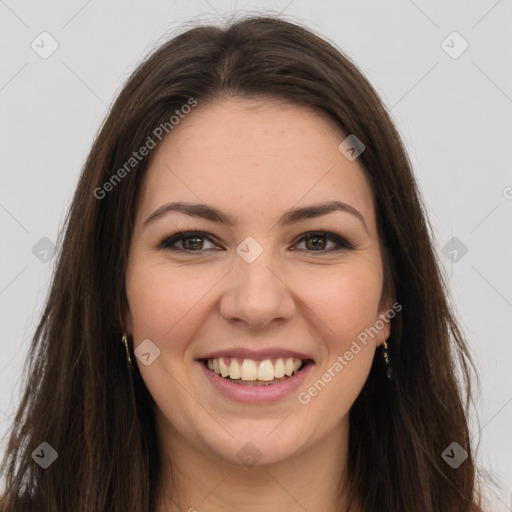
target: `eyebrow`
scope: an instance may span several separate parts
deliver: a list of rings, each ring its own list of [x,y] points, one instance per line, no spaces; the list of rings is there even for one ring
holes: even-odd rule
[[[161,218],[171,212],[178,212],[193,217],[201,218],[229,226],[231,227],[237,224],[236,218],[212,206],[200,203],[170,202],[161,206],[148,217],[144,222],[143,227]],[[294,208],[284,213],[280,218],[277,224],[281,227],[299,222],[305,220],[322,216],[335,211],[340,211],[348,213],[359,219],[368,233],[368,229],[364,217],[357,209],[346,203],[339,201],[331,201],[298,208]]]

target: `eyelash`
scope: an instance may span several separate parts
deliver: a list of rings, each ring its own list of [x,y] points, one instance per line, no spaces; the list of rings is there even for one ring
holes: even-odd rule
[[[190,253],[197,252],[201,252],[208,249],[193,250],[171,247],[178,242],[188,238],[201,238],[215,244],[215,240],[206,233],[199,231],[178,231],[177,233],[165,238],[159,243],[158,248],[171,251],[180,252],[186,252]],[[307,252],[316,253],[328,253],[339,250],[353,250],[356,248],[345,239],[339,236],[329,232],[319,231],[312,231],[310,232],[304,233],[296,243],[300,243],[307,239],[315,237],[323,237],[332,242],[338,244],[338,249],[334,249],[314,251],[305,249]]]

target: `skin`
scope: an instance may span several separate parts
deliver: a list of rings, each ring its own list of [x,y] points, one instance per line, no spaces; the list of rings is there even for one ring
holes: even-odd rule
[[[339,480],[345,477],[348,443],[349,410],[366,382],[376,348],[389,337],[389,322],[381,329],[307,405],[299,402],[295,392],[275,403],[260,405],[239,404],[219,394],[207,380],[196,358],[211,351],[241,346],[258,350],[277,346],[308,354],[316,362],[301,390],[307,390],[344,354],[363,329],[374,325],[393,302],[383,295],[383,268],[372,191],[359,162],[347,160],[337,147],[346,136],[330,118],[315,110],[265,98],[249,100],[225,98],[208,105],[199,105],[153,150],[152,159],[141,186],[126,275],[126,289],[129,306],[125,319],[127,332],[133,336],[134,348],[148,338],[160,349],[160,355],[148,366],[136,361],[146,385],[155,400],[158,436],[164,465],[159,486],[157,512],[252,511],[345,510],[336,495]],[[238,219],[235,227],[172,212],[143,227],[144,221],[160,206],[171,201],[205,203],[216,207]],[[288,209],[334,200],[346,202],[362,214],[366,226],[353,214],[337,211],[280,228],[276,221]],[[215,241],[189,239],[173,244],[182,252],[158,248],[159,243],[179,230],[200,230],[212,235]],[[318,229],[344,237],[356,247],[352,251],[320,237],[318,250],[312,240],[300,240],[302,235]],[[264,250],[250,265],[236,253],[237,246],[250,235]],[[262,455],[254,466],[245,466],[236,454],[250,441]]]

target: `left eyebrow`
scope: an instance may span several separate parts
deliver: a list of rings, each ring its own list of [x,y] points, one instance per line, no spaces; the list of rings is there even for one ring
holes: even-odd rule
[[[148,217],[143,224],[144,227],[171,212],[177,212],[185,214],[189,216],[202,218],[229,226],[233,226],[237,224],[236,218],[212,206],[198,203],[170,202],[161,206]],[[336,211],[340,211],[348,213],[356,217],[363,225],[367,233],[368,229],[364,217],[357,209],[346,203],[339,201],[330,201],[332,202],[321,203],[298,208],[294,208],[284,213],[280,218],[278,222],[278,226],[284,226],[300,222],[300,221],[319,217]]]

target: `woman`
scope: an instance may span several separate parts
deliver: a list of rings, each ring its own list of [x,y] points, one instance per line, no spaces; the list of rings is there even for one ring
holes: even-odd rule
[[[89,154],[72,203],[49,298],[33,340],[29,377],[4,460],[7,482],[4,511],[257,511],[481,511],[481,500],[467,420],[472,362],[450,307],[411,168],[400,139],[377,94],[355,66],[334,47],[306,29],[279,19],[253,16],[223,29],[210,26],[193,28],[160,47],[133,73],[115,102]],[[456,371],[464,378],[458,388]]]

